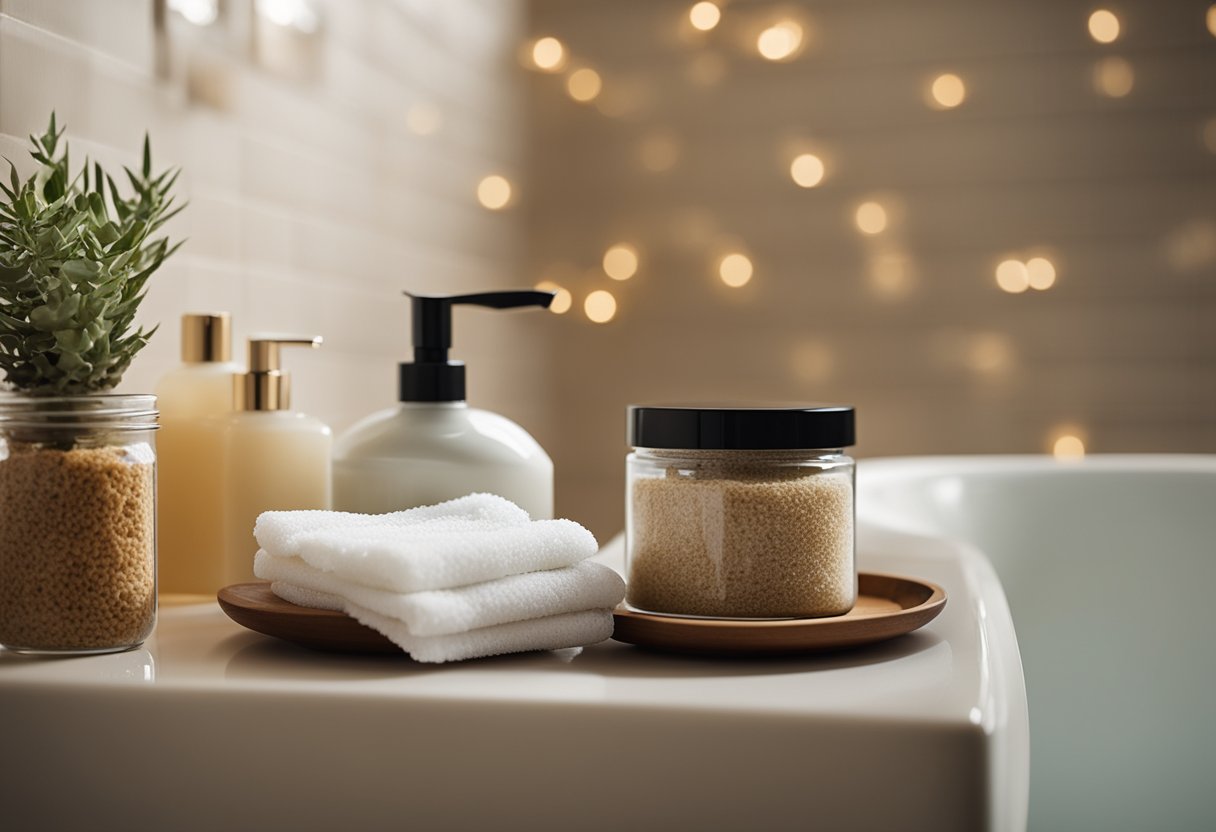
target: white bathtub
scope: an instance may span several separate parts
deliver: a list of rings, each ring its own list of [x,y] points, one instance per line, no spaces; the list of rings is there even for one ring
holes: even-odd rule
[[[1021,651],[1028,693],[1031,734],[1030,830],[1192,830],[1216,828],[1216,456],[1106,456],[1069,463],[1042,457],[941,457],[868,460],[858,467],[859,534],[876,527],[965,541],[979,548],[994,564],[1008,594]]]

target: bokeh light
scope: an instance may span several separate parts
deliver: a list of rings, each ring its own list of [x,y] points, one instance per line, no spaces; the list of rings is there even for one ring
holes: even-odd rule
[[[588,319],[595,323],[605,323],[611,320],[616,316],[617,306],[616,300],[612,293],[605,290],[597,290],[590,293],[584,301],[584,311]]]
[[[549,72],[558,72],[566,63],[566,51],[564,45],[557,38],[546,36],[535,41],[531,51],[531,59],[536,68]]]
[[[664,172],[671,169],[678,162],[680,154],[680,143],[675,135],[666,131],[656,131],[643,138],[639,145],[639,156],[642,166],[647,170],[655,173]]]
[[[1026,265],[1021,261],[1014,259],[1008,259],[999,263],[995,271],[995,277],[998,287],[1008,293],[1016,294],[1026,292],[1030,285],[1029,275]]]
[[[512,189],[510,182],[505,177],[496,174],[487,176],[480,181],[477,190],[477,197],[482,206],[491,210],[499,210],[507,206],[511,199]]]
[[[964,82],[958,75],[951,73],[944,73],[936,77],[933,81],[930,88],[930,103],[937,109],[950,109],[958,106],[963,103],[966,97],[966,90]]]
[[[794,182],[801,187],[810,188],[817,186],[823,180],[825,173],[825,167],[821,159],[814,154],[806,153],[798,156],[792,161],[790,168],[790,174]]]
[[[1216,2],[1207,8],[1206,17],[1206,25],[1209,32],[1213,37],[1216,37]]]
[[[738,288],[747,284],[753,276],[753,265],[750,259],[744,254],[737,252],[732,252],[722,257],[719,262],[718,267],[719,276],[723,283],[732,288]]]
[[[606,250],[602,259],[603,271],[612,279],[622,281],[629,279],[635,274],[638,268],[638,253],[635,247],[626,243],[619,243]]]
[[[432,105],[422,101],[411,106],[406,112],[406,125],[408,130],[418,136],[428,136],[438,132],[442,124],[442,113]]]
[[[893,300],[906,296],[912,289],[914,276],[912,258],[901,251],[887,251],[874,254],[869,261],[869,283],[873,295],[884,300]]]
[[[1104,96],[1112,98],[1121,98],[1126,96],[1134,89],[1135,75],[1132,65],[1125,59],[1118,57],[1107,57],[1095,63],[1093,73],[1093,85],[1096,92]]]
[[[536,284],[534,288],[541,291],[547,291],[554,292],[555,296],[549,307],[549,311],[556,314],[564,314],[569,311],[572,305],[572,296],[570,292],[559,284],[552,281],[545,280]]]
[[[791,20],[784,20],[777,23],[761,32],[757,40],[757,50],[761,56],[771,61],[781,61],[790,59],[797,55],[802,46],[803,38],[803,31],[801,25]]]
[[[582,68],[571,73],[566,84],[569,95],[575,100],[581,102],[588,102],[593,100],[599,95],[602,88],[602,80],[600,76],[595,70],[588,68]]]
[[[1052,444],[1052,454],[1057,460],[1072,461],[1083,459],[1087,451],[1083,439],[1074,433],[1065,433],[1056,436]]]
[[[966,364],[972,370],[980,374],[995,375],[1007,371],[1013,363],[1013,348],[1007,336],[997,333],[983,333],[973,337],[966,353]]]
[[[721,18],[721,12],[718,6],[712,2],[703,1],[695,3],[689,10],[689,20],[692,26],[701,31],[708,31],[714,29],[718,24]]]
[[[1041,257],[1033,257],[1026,261],[1025,266],[1027,281],[1029,288],[1042,291],[1050,288],[1054,285],[1056,278],[1056,268],[1049,258]]]
[[[1088,18],[1088,29],[1091,36],[1096,42],[1104,44],[1112,43],[1119,38],[1121,28],[1119,19],[1114,13],[1106,9],[1100,9],[1093,12]]]
[[[795,344],[790,354],[790,372],[797,379],[806,383],[821,383],[830,379],[835,371],[835,357],[830,347],[816,339]]]
[[[857,207],[854,218],[857,228],[865,234],[874,235],[881,233],[888,227],[888,217],[885,208],[877,202],[868,201]]]

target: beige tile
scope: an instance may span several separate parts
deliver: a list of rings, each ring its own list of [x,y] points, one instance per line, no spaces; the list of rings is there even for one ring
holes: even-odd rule
[[[99,3],[92,0],[4,0],[3,13],[92,50],[96,50],[148,73],[152,70],[153,24],[151,0],[107,0]]]

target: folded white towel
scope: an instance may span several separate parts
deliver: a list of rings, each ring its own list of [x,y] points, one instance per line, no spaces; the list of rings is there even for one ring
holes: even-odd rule
[[[380,632],[420,662],[437,663],[526,651],[559,649],[593,644],[609,638],[614,630],[611,610],[598,609],[567,613],[484,627],[446,635],[418,636],[402,621],[382,615],[337,596],[280,582],[271,584],[275,594],[287,601],[302,606],[343,611],[363,624]]]
[[[297,557],[279,557],[260,550],[255,558],[254,572],[257,577],[335,596],[377,614],[403,622],[410,634],[417,637],[444,635],[507,623],[593,609],[612,609],[624,598],[624,582],[614,570],[595,562],[583,562],[567,567],[521,574],[452,589],[405,593],[375,589],[348,581],[332,573],[319,570]]]
[[[508,500],[493,494],[475,493],[443,503],[386,514],[374,515],[329,511],[277,511],[263,513],[256,522],[254,533],[260,547],[276,555],[291,555],[299,551],[301,541],[314,534],[329,530],[378,527],[399,528],[418,525],[437,520],[452,523],[463,521],[497,525],[521,525],[529,522],[529,514]]]
[[[594,555],[599,547],[590,532],[571,520],[528,521],[526,514],[506,500],[488,495],[472,495],[445,504],[378,517],[327,512],[267,512],[259,517],[254,533],[262,549],[276,556],[297,556],[317,569],[362,586],[402,593],[454,588],[522,573],[567,567]]]

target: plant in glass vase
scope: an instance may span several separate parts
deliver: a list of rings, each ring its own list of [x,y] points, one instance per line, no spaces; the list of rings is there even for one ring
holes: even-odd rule
[[[177,247],[155,233],[178,210],[170,193],[178,172],[169,170],[153,176],[149,141],[145,138],[141,170],[125,169],[129,197],[98,163],[71,174],[67,144],[53,114],[45,134],[30,138],[35,171],[23,182],[10,162],[9,183],[0,182],[0,363],[7,391],[0,398],[0,645],[14,650],[57,653],[100,652],[136,647],[150,634],[155,619],[155,397],[110,393],[154,331],[135,326],[134,319],[149,279]]]

